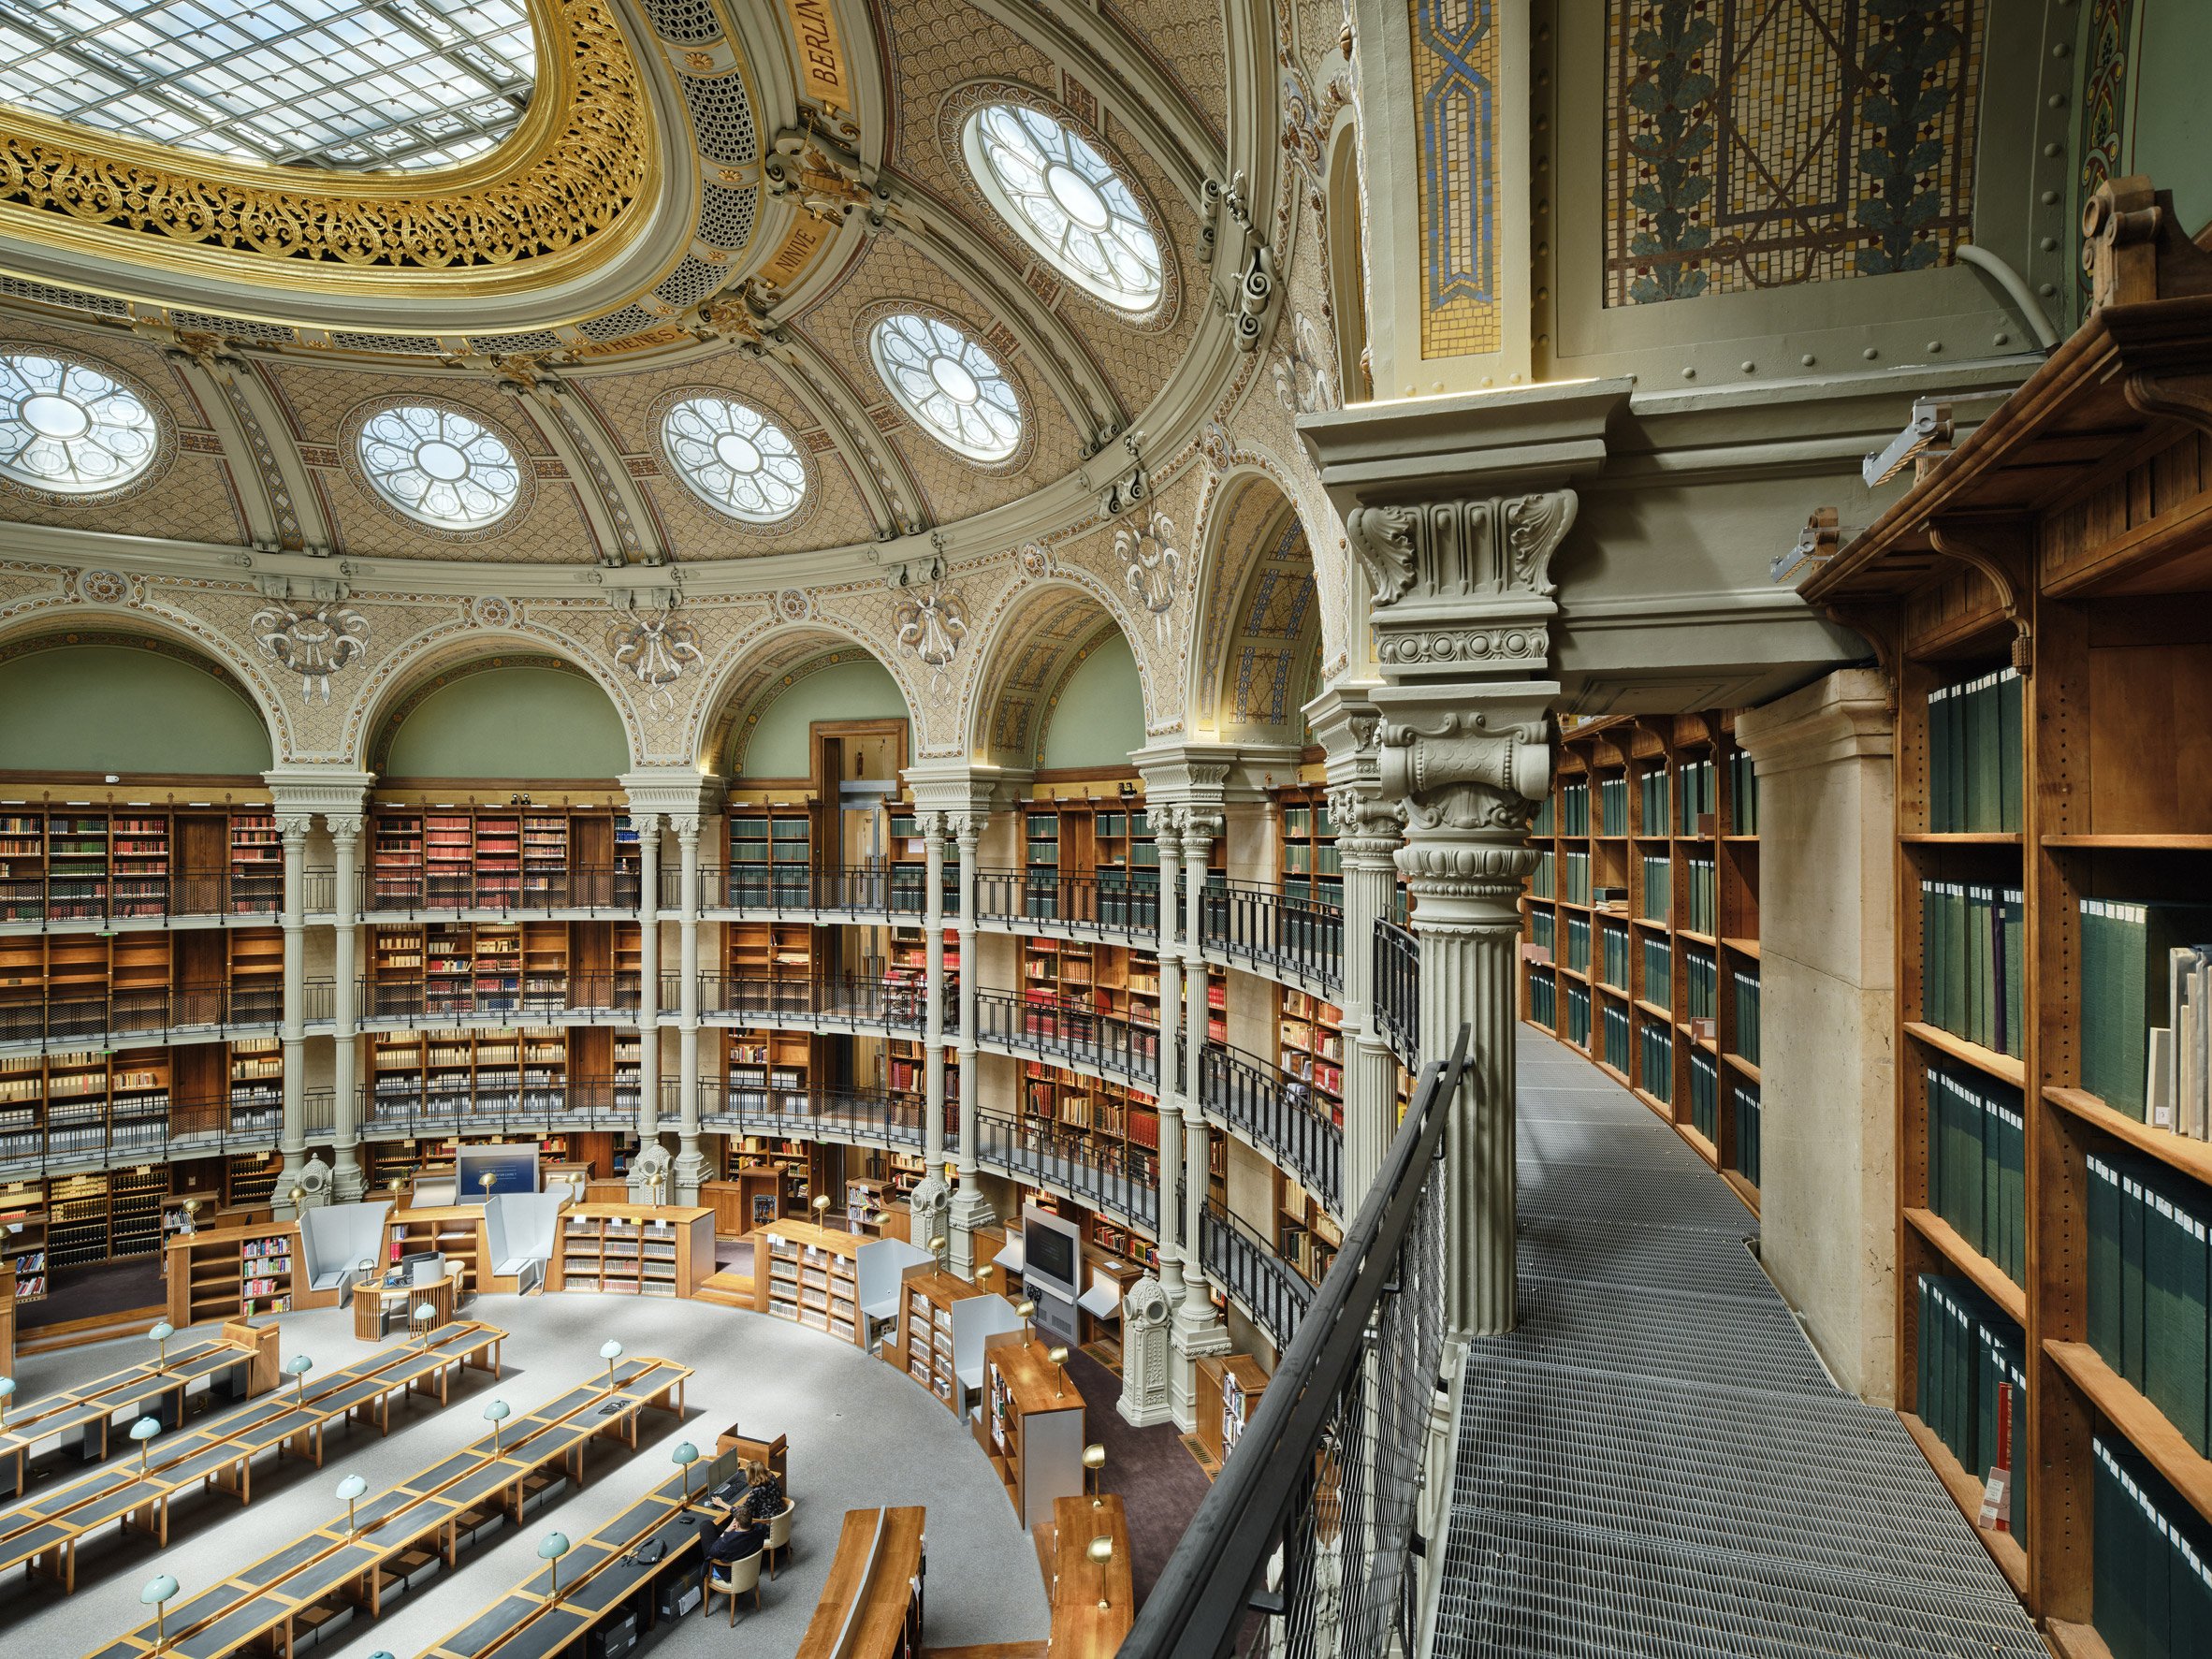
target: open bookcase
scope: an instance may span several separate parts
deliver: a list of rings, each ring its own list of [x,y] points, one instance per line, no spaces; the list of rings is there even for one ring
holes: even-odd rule
[[[1968,1383],[1997,1375],[2018,1384],[2025,1530],[1979,1535],[2065,1654],[2180,1653],[2167,1611],[2212,1593],[2212,1423],[2206,1390],[2212,1165],[2203,1054],[2205,977],[2195,947],[2211,945],[2212,855],[2212,759],[2201,733],[2212,695],[2212,433],[2157,393],[2164,375],[2212,354],[2212,255],[2156,233],[2121,266],[2110,247],[2096,255],[2100,306],[1991,417],[1922,471],[1904,498],[1812,575],[1805,597],[1873,637],[1896,679],[1899,1311],[1897,1396],[1928,1458],[1972,1517],[1993,1439],[1994,1388],[1962,1398]],[[2177,269],[2190,272],[2184,298],[2161,298]]]
[[[844,1231],[824,1229],[808,1221],[786,1219],[753,1232],[756,1309],[860,1346],[862,1339],[856,1262],[857,1248],[867,1241]]]
[[[547,1273],[547,1291],[586,1290],[688,1299],[715,1270],[714,1215],[712,1208],[587,1203],[562,1213],[560,1246]]]

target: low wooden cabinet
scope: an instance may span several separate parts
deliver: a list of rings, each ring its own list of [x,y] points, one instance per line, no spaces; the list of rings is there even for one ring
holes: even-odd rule
[[[589,1290],[689,1299],[716,1270],[714,1211],[706,1207],[612,1204],[585,1204],[569,1209],[560,1216],[560,1232],[546,1275],[547,1291]]]
[[[821,1331],[841,1341],[860,1345],[862,1339],[856,1259],[859,1246],[868,1241],[793,1218],[753,1232],[753,1273],[757,1310]]]
[[[1084,1401],[1071,1377],[1049,1361],[1044,1346],[1011,1332],[986,1345],[983,1407],[974,1432],[1013,1505],[1018,1523],[1026,1530],[1051,1521],[1055,1500],[1083,1492],[1082,1450],[1085,1443]]]
[[[1197,1379],[1197,1425],[1202,1445],[1216,1463],[1223,1463],[1235,1447],[1271,1378],[1250,1355],[1203,1357],[1199,1362]]]

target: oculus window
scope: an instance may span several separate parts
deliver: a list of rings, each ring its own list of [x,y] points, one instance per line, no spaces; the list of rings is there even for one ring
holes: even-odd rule
[[[533,35],[523,0],[255,0],[251,5],[221,5],[210,0],[0,0],[0,99],[38,113],[134,138],[230,158],[337,170],[424,169],[453,165],[489,151],[515,130],[530,100],[536,68]]]
[[[806,489],[806,469],[794,441],[780,426],[744,403],[704,395],[684,400],[668,410],[662,423],[662,439],[671,463],[688,487],[716,509],[744,522],[764,525],[779,522],[799,510]]]
[[[1084,138],[1041,110],[1008,102],[981,107],[968,119],[964,138],[967,161],[985,196],[1022,239],[1053,268],[1106,305],[1133,315],[1148,312],[1160,302],[1164,280],[1159,247],[1144,211],[1128,182]]]
[[[399,405],[377,411],[364,422],[357,440],[360,466],[377,492],[406,517],[434,528],[469,531],[492,524],[514,507],[523,484],[519,461],[505,443],[487,426],[453,410],[417,405]]]
[[[936,439],[963,457],[987,463],[1006,460],[1018,450],[1021,435],[1021,410],[1016,393],[995,359],[962,330],[939,319],[900,312],[881,319],[871,331],[870,348],[878,372],[900,407]]]
[[[158,457],[159,430],[154,414],[136,393],[95,367],[57,357],[14,352],[0,354],[0,474],[17,483],[61,495],[89,496],[123,487],[145,473]]]

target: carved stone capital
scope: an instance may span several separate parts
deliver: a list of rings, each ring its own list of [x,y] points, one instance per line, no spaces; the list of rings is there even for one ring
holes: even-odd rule
[[[325,822],[333,841],[342,844],[357,840],[363,827],[364,820],[361,814],[327,814]]]
[[[681,843],[688,845],[696,841],[702,830],[702,818],[694,814],[675,814],[670,816],[670,822]]]
[[[1489,706],[1463,706],[1430,714],[1422,708],[1391,715],[1382,729],[1378,766],[1382,793],[1404,804],[1409,840],[1424,828],[1481,829],[1521,834],[1550,788],[1553,761],[1552,728],[1542,695],[1500,698]]]
[[[1148,822],[1156,841],[1163,845],[1178,842],[1183,829],[1186,809],[1176,805],[1163,805],[1148,808]]]
[[[1186,861],[1202,863],[1209,857],[1213,843],[1222,833],[1226,822],[1221,815],[1194,808],[1186,808],[1181,814],[1180,838]]]
[[[1391,681],[1487,673],[1540,674],[1550,656],[1550,619],[1556,612],[1549,563],[1577,518],[1578,496],[1564,488],[1511,496],[1478,497],[1356,508],[1346,518],[1347,542],[1373,589],[1376,660]]]
[[[951,815],[940,810],[918,810],[913,816],[919,837],[925,841],[938,842],[945,838],[951,822]]]
[[[310,813],[281,813],[275,818],[281,837],[288,851],[302,847],[313,828],[313,815]]]
[[[1337,850],[1348,868],[1378,864],[1386,868],[1401,838],[1401,811],[1397,802],[1383,796],[1378,779],[1372,782],[1337,784],[1330,789],[1328,797]]]
[[[973,851],[979,841],[988,815],[982,813],[954,812],[944,815],[944,831],[964,850]]]

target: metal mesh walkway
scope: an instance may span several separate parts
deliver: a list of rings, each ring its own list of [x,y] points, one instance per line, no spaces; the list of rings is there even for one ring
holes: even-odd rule
[[[1695,1154],[1626,1091],[1549,1041],[1524,1032],[1520,1059],[1521,1329],[1477,1344],[1469,1358],[1435,1654],[1583,1659],[1888,1659],[1894,1655],[2042,1656],[2046,1651],[2011,1591],[1894,1415],[1836,1390],[1747,1246],[1758,1223]]]

